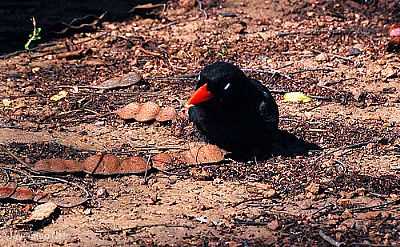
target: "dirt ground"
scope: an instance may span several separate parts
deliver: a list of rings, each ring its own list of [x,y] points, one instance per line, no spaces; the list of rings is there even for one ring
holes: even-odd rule
[[[70,208],[60,208],[48,221],[32,224],[20,224],[38,204],[5,200],[0,202],[0,246],[7,246],[117,246],[121,245],[146,246],[400,246],[400,54],[386,51],[388,25],[400,19],[397,1],[378,1],[374,4],[361,4],[351,1],[287,1],[228,0],[214,7],[211,1],[205,1],[201,8],[190,1],[171,2],[153,18],[138,17],[119,23],[104,23],[96,32],[79,34],[42,45],[32,52],[24,52],[0,59],[0,141],[8,151],[28,163],[51,157],[81,159],[96,152],[108,152],[123,157],[130,153],[146,157],[160,152],[186,148],[190,141],[202,141],[201,137],[187,120],[167,124],[128,122],[121,120],[111,112],[128,103],[153,101],[165,106],[173,106],[179,113],[193,89],[195,75],[205,65],[217,60],[231,61],[243,68],[249,76],[260,80],[274,91],[280,111],[280,128],[322,147],[322,151],[291,157],[276,156],[266,160],[235,161],[227,159],[222,162],[194,167],[184,167],[168,172],[151,171],[147,174],[122,176],[96,177],[88,175],[65,175],[61,177],[85,187],[92,197],[85,204]],[[9,176],[35,190],[53,190],[58,200],[70,201],[80,195],[80,191],[58,183],[29,181],[29,175],[17,174],[22,166],[5,151],[0,156],[2,178]],[[132,71],[141,74],[144,80],[128,88],[104,90],[93,87],[109,79]],[[300,91],[313,96],[312,102],[299,104],[283,102],[282,92]],[[55,102],[49,98],[62,90],[69,92],[65,98]]]

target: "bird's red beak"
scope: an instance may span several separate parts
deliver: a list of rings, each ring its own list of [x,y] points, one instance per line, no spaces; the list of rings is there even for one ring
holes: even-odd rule
[[[207,88],[207,84],[204,84],[196,90],[189,100],[186,105],[188,107],[199,104],[208,100],[214,97],[214,96]]]

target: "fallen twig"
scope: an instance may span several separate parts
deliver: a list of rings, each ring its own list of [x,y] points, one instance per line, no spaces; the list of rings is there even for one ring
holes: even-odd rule
[[[290,76],[278,70],[270,68],[257,69],[249,68],[242,68],[243,71],[245,71],[259,73],[266,73],[274,75],[276,74],[281,76],[287,79],[293,79]]]
[[[333,98],[331,97],[326,96],[312,95],[307,95],[308,97],[319,100],[330,100]],[[287,93],[291,92],[291,91],[275,89],[271,89],[269,90],[271,93],[283,95]]]
[[[249,202],[259,201],[264,199],[268,199],[265,197],[261,197],[257,198],[250,198],[237,202],[232,204],[231,207],[236,207],[242,204]]]
[[[144,180],[144,184],[147,184],[148,180],[147,182],[148,176],[147,177],[148,173],[148,172],[151,168],[150,162],[151,158],[151,156],[149,156],[146,163],[147,167],[146,171],[145,169]]]
[[[102,20],[107,13],[107,11],[98,16],[90,15],[82,16],[84,17],[75,18],[69,23],[64,22],[60,23],[66,27],[64,28],[60,31],[54,32],[58,34],[63,34],[70,30],[76,30],[81,29],[86,27],[90,27],[94,29],[98,23]],[[90,17],[94,17],[95,19],[90,23],[84,23],[79,25],[75,25],[74,23],[88,18]]]
[[[53,177],[40,175],[41,176],[36,175],[34,176],[30,176],[33,178],[44,179],[48,179],[53,180],[71,185],[78,188],[85,193],[85,197],[80,201],[76,203],[71,203],[70,205],[61,203],[62,204],[54,202],[57,204],[57,206],[65,208],[70,208],[75,207],[81,205],[86,202],[90,199],[90,194],[88,190],[84,187],[76,183],[71,182],[57,177]]]
[[[10,177],[8,173],[9,172],[5,172],[7,171],[1,167],[0,166],[0,170],[2,174],[4,174],[5,179],[4,181],[0,181],[4,184],[8,184],[10,181]]]
[[[338,247],[342,246],[346,243],[342,242],[338,242],[329,236],[325,234],[321,229],[318,234],[326,241],[333,246]]]
[[[355,29],[350,28],[348,29],[328,29],[324,28],[326,29],[315,29],[300,31],[292,31],[294,32],[286,31],[278,32],[277,35],[279,37],[283,37],[291,35],[300,35],[298,34],[305,35],[319,35],[323,33],[327,33],[330,35],[337,35],[352,34],[352,33],[368,35],[372,33],[380,32],[383,31],[379,28],[367,28],[359,29],[361,28]]]
[[[325,148],[326,152],[324,154],[323,152],[320,156],[319,155],[315,161],[317,161],[324,156],[341,150],[352,149],[359,148],[367,145],[371,143],[376,143],[380,140],[378,139],[373,139],[373,140],[362,142],[357,143],[344,146],[334,148],[326,149]]]
[[[131,232],[133,233],[142,228],[161,227],[177,227],[188,228],[190,229],[194,227],[192,226],[186,225],[168,224],[149,224],[147,225],[139,225],[131,227],[124,228],[118,229],[99,230],[94,230],[92,229],[93,232],[101,234],[108,233],[108,234],[112,234],[124,232]]]
[[[202,4],[201,0],[197,0],[199,10],[203,13],[206,19],[208,18],[208,15],[206,11],[203,7],[203,2]]]
[[[291,75],[307,72],[314,72],[318,71],[329,72],[333,72],[334,70],[330,68],[300,68],[298,71],[292,72],[287,73]]]
[[[318,214],[318,216],[320,216],[323,214],[321,213],[322,211],[329,209],[331,209],[335,206],[331,203],[329,203],[325,206],[320,208],[314,212],[312,213],[313,217]],[[324,214],[326,214],[326,212],[325,212],[322,213]],[[320,214],[320,213],[322,214],[320,215]]]
[[[24,178],[29,179],[33,181],[32,177],[31,179],[31,174],[29,174],[29,173],[19,169],[17,169],[6,167],[1,167],[2,169],[7,170],[14,173],[21,175],[25,176],[24,177]]]
[[[144,79],[148,80],[184,80],[193,79],[197,78],[199,74],[197,73],[190,73],[192,74],[187,74],[175,77],[171,77],[167,76],[163,77],[150,77]]]
[[[376,205],[372,206],[368,206],[355,208],[351,209],[352,212],[357,212],[365,210],[380,208],[390,206],[388,205],[393,205],[400,204],[400,199],[397,199],[397,200],[386,202]]]
[[[15,169],[9,168],[2,168],[4,169],[13,171],[24,175],[28,178],[33,179],[37,178],[38,179],[48,179],[53,180],[71,185],[80,189],[81,190],[85,193],[85,198],[83,199],[79,202],[70,204],[70,205],[65,204],[61,203],[56,203],[58,207],[69,208],[74,207],[82,204],[89,200],[90,196],[90,194],[88,190],[82,186],[78,184],[56,177],[52,177],[48,176],[40,175],[42,173],[32,170],[32,165],[29,164],[25,162],[10,151],[2,144],[0,144],[0,148],[13,158],[19,162],[23,167],[27,169],[29,173],[23,171],[16,171]],[[35,175],[31,175],[28,173],[37,174]]]
[[[6,148],[3,144],[0,143],[0,149],[1,149],[5,152],[10,156],[20,163],[21,165],[31,173],[34,174],[41,174],[32,170],[32,165],[29,164],[24,161],[17,156]]]
[[[190,148],[179,146],[181,145],[167,145],[165,146],[135,146],[131,148],[135,150],[136,151],[142,151],[163,150],[172,150],[170,149],[177,150],[187,150]]]
[[[174,25],[178,23],[177,21],[172,21],[172,22],[165,24],[157,26],[151,29],[153,31],[157,31],[170,26]]]

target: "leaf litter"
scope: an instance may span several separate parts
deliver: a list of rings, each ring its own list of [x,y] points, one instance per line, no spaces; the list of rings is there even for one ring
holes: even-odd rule
[[[256,2],[234,7],[209,8],[206,3],[197,9],[194,3],[183,10],[171,3],[166,10],[167,17],[156,20],[139,18],[120,25],[115,23],[105,24],[101,33],[88,37],[73,37],[82,46],[75,49],[78,55],[57,61],[57,52],[66,53],[69,47],[53,51],[54,55],[42,56],[40,48],[32,60],[32,68],[41,68],[27,81],[24,63],[28,58],[20,57],[14,72],[2,75],[7,82],[0,93],[8,99],[23,102],[25,107],[0,109],[3,117],[0,124],[29,130],[42,129],[69,134],[82,131],[80,138],[92,142],[98,134],[112,150],[108,154],[121,154],[118,158],[108,157],[111,169],[103,166],[99,171],[115,171],[124,159],[131,157],[145,157],[146,164],[157,164],[156,156],[166,152],[175,162],[164,155],[159,164],[166,164],[174,169],[176,164],[182,164],[180,152],[166,148],[175,137],[164,129],[171,127],[179,131],[179,147],[187,151],[186,142],[199,139],[196,131],[185,121],[162,125],[156,122],[146,125],[117,119],[110,113],[132,102],[154,102],[180,109],[180,100],[186,100],[195,83],[189,79],[175,80],[182,74],[198,72],[204,65],[218,59],[226,59],[264,72],[248,72],[251,76],[261,80],[271,88],[281,92],[297,92],[324,97],[323,101],[317,98],[306,104],[282,104],[282,96],[276,95],[280,107],[282,128],[329,148],[326,152],[305,157],[274,157],[266,161],[257,160],[245,162],[233,161],[196,165],[187,173],[161,173],[148,173],[144,182],[137,176],[111,176],[106,179],[64,174],[66,179],[86,184],[88,187],[105,186],[110,193],[109,199],[95,199],[77,208],[93,206],[92,213],[84,217],[95,219],[91,226],[99,228],[103,219],[100,212],[117,220],[111,224],[128,222],[127,215],[133,220],[128,226],[142,220],[146,229],[129,231],[137,240],[174,243],[176,239],[163,234],[175,230],[176,222],[187,223],[191,215],[204,216],[211,222],[218,220],[224,222],[216,229],[208,225],[184,231],[171,234],[175,237],[186,236],[183,242],[194,245],[211,245],[223,241],[233,245],[255,245],[281,243],[288,245],[299,244],[326,245],[331,243],[352,245],[365,244],[396,245],[398,222],[396,196],[399,192],[398,174],[388,169],[388,164],[396,164],[398,129],[396,105],[396,81],[398,62],[394,56],[384,50],[390,42],[385,23],[396,6],[387,1],[374,5],[358,1],[310,1],[306,3],[300,1],[289,7],[282,2],[273,3],[273,10]],[[47,99],[61,91],[59,87],[67,85],[80,88],[97,84],[92,78],[105,82],[113,74],[123,74],[131,67],[138,68],[149,85],[134,85],[111,90],[81,90],[69,93],[66,99],[46,107]],[[47,145],[22,145],[10,149],[31,163],[50,158],[81,162],[96,153],[60,149]],[[84,224],[73,220],[81,214],[67,211],[61,225],[58,221],[42,230],[55,231],[62,225],[67,236],[91,235]],[[5,204],[6,210],[0,209],[4,219],[18,218],[24,212],[17,203]],[[45,190],[69,196],[79,191],[76,186],[64,193],[58,184],[46,183]],[[43,186],[17,175],[17,185],[35,188]],[[95,236],[88,242],[82,237],[81,244],[107,240],[105,236]],[[16,165],[14,160],[0,154],[2,163]],[[155,215],[163,215],[163,227],[146,221],[161,221]],[[100,56],[103,61],[92,65],[85,62]],[[255,185],[253,189],[243,190],[251,182],[257,182],[268,186]],[[119,240],[129,241],[129,236],[120,234],[112,236]],[[352,47],[361,51],[356,57],[347,53]],[[157,199],[146,205],[146,199],[157,192]],[[107,134],[106,128],[121,130],[113,136]],[[88,130],[82,123],[96,123],[96,127]],[[265,30],[269,33],[265,41],[260,36]],[[384,138],[386,142],[374,142],[375,137]],[[193,163],[199,162],[193,155],[189,153]],[[14,173],[5,170],[11,178],[16,178]],[[144,133],[131,131],[138,128],[144,129]],[[138,142],[146,147],[134,149]],[[206,241],[195,236],[208,236]],[[90,49],[95,53],[80,53]],[[51,117],[51,112],[62,114]],[[155,141],[146,138],[155,135]],[[62,165],[59,171],[68,170]],[[354,88],[363,88],[358,93]]]

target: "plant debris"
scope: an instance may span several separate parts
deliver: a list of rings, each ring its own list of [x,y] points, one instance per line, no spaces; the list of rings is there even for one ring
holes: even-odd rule
[[[145,161],[142,157],[136,156],[131,156],[124,159],[120,159],[116,155],[110,154],[98,154],[90,156],[83,160],[70,160],[58,158],[47,159],[39,160],[33,165],[32,170],[40,174],[58,174],[85,173],[95,175],[102,175],[107,176],[112,175],[135,174],[142,174],[153,168],[163,171],[167,170],[174,165],[182,164],[187,165],[206,164],[217,163],[223,160],[224,158],[225,151],[214,145],[198,143],[190,143],[188,150],[180,152],[168,153],[160,153],[155,155],[151,158],[152,162],[152,165]],[[6,191],[12,191],[11,185],[3,188],[5,196],[8,192]]]
[[[45,173],[51,173],[55,174],[64,173],[71,173],[82,172],[82,168],[78,161],[72,160],[67,160],[61,159],[55,158],[57,159],[49,159],[41,160],[35,163],[33,167],[33,170],[38,172]]]
[[[109,79],[96,86],[97,89],[104,89],[108,90],[113,89],[123,88],[132,86],[138,83],[143,78],[138,73],[134,72],[130,72],[130,73],[123,75],[124,76]]]
[[[33,200],[35,195],[33,191],[30,188],[26,187],[18,187],[17,184],[11,182],[4,186],[0,186],[0,199],[11,199],[17,201],[31,201]]]
[[[33,211],[31,215],[25,220],[20,223],[29,223],[41,221],[48,219],[51,215],[53,215],[57,208],[57,205],[53,202],[50,201],[40,205],[36,206]]]
[[[163,107],[161,108],[156,104],[152,102],[140,103],[133,102],[120,109],[115,112],[121,119],[128,120],[133,119],[139,122],[147,122],[155,120],[161,122],[171,121],[175,119],[177,114],[174,108],[170,107]]]
[[[307,103],[311,101],[311,98],[303,93],[301,92],[288,92],[290,93],[285,93],[283,97],[285,102],[300,103]]]
[[[0,142],[4,148],[0,152],[0,246],[33,244],[44,245],[112,245],[116,243],[143,245],[226,246],[353,246],[370,245],[399,246],[400,143],[398,79],[400,65],[396,38],[399,13],[398,1],[289,1],[212,1],[173,1],[134,9],[129,19],[83,25],[76,18],[62,28],[65,36],[24,51],[0,57]],[[269,157],[251,157],[245,160],[236,160],[213,147],[196,147],[208,142],[188,119],[187,110],[180,110],[196,86],[198,73],[208,64],[222,60],[236,64],[251,78],[256,79],[269,88],[279,107],[279,127],[282,132],[282,149],[288,153],[274,153]],[[56,221],[52,216],[19,230],[15,225],[28,218],[36,205],[53,201],[62,214]],[[319,145],[321,150],[297,155],[298,145],[292,139]],[[312,99],[306,103],[285,103],[285,93],[299,92]],[[66,96],[55,101],[49,99],[61,91],[67,92]],[[72,37],[65,31],[83,30]],[[33,229],[47,224],[40,232]],[[112,6],[117,8],[119,1],[113,1]],[[100,20],[96,15],[88,19]]]

